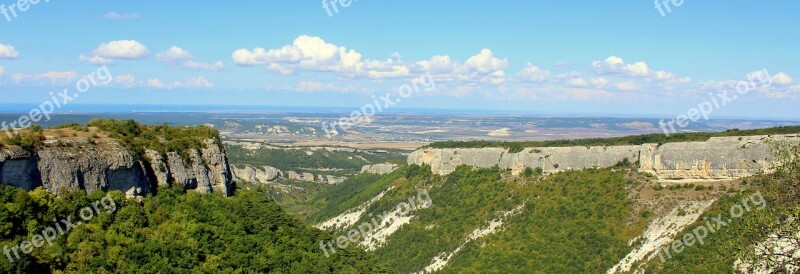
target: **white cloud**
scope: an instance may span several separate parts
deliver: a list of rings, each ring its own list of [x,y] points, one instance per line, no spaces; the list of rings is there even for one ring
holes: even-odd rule
[[[789,85],[793,83],[793,79],[787,74],[783,72],[780,72],[771,77],[773,78],[772,79],[775,84],[782,85]]]
[[[114,59],[143,59],[148,57],[149,51],[146,46],[135,40],[119,40],[106,43],[102,43],[94,52],[97,56]]]
[[[111,59],[106,58],[98,56],[89,56],[82,54],[79,57],[80,60],[96,65],[106,65],[113,64],[113,60]]]
[[[167,51],[155,54],[156,59],[160,61],[167,62],[183,61],[190,60],[194,58],[189,52],[181,48],[176,46],[171,46]]]
[[[125,74],[123,75],[117,75],[113,77],[113,82],[118,85],[125,87],[131,87],[135,85],[135,78],[133,75],[129,74]]]
[[[595,72],[599,75],[611,75],[615,74],[629,76],[650,76],[650,70],[648,66],[645,62],[636,62],[632,64],[625,64],[622,58],[615,56],[610,56],[604,61],[593,61],[592,66]]]
[[[524,68],[521,69],[516,75],[518,79],[524,82],[539,83],[546,82],[550,75],[550,72],[534,65],[530,63],[527,63]]]
[[[113,11],[111,11],[101,16],[102,19],[119,21],[130,20],[135,20],[141,18],[141,16],[135,13],[125,13],[121,14]]]
[[[144,59],[149,56],[149,51],[146,46],[135,40],[117,40],[105,43],[102,43],[95,49],[91,55],[86,55],[82,54],[78,57],[83,61],[97,65],[105,65],[113,63],[116,60],[133,60]]]
[[[271,71],[283,74],[293,74],[299,71],[306,72],[332,72],[347,78],[361,77],[379,80],[386,78],[409,78],[423,75],[429,72],[439,81],[470,81],[501,84],[506,79],[504,70],[508,65],[507,59],[496,58],[490,49],[484,49],[463,63],[456,62],[446,55],[437,55],[428,60],[407,62],[402,60],[399,53],[392,53],[391,57],[385,60],[363,59],[361,54],[355,50],[328,43],[318,37],[303,35],[294,40],[292,44],[273,49],[258,48],[250,49],[236,49],[231,56],[234,63],[241,66],[264,66]]]
[[[505,69],[508,65],[507,59],[501,59],[495,58],[492,51],[488,49],[483,49],[476,55],[471,57],[467,60],[465,64],[473,71],[482,74],[493,74],[497,71]]]
[[[587,81],[582,77],[577,77],[579,78],[575,78],[567,80],[567,82],[570,86],[575,87],[586,87],[589,85]]]
[[[318,71],[341,72],[357,72],[361,63],[361,55],[352,49],[349,50],[344,47],[340,47],[326,42],[318,37],[302,35],[294,40],[293,44],[284,46],[279,49],[274,49],[266,50],[263,48],[256,48],[252,50],[244,49],[239,49],[233,52],[232,57],[235,64],[240,65],[269,65],[268,68],[277,71],[290,71],[301,70]]]
[[[207,63],[195,60],[195,57],[185,50],[176,46],[172,46],[167,51],[155,54],[156,59],[166,63],[183,67],[187,69],[217,71],[223,69],[224,65],[220,60],[213,63]]]
[[[47,72],[38,74],[13,74],[9,77],[13,83],[20,85],[46,85],[44,84],[59,85],[66,84],[78,78],[78,73],[74,71],[51,71]]]
[[[508,65],[507,59],[502,59],[496,58],[491,50],[487,49],[482,49],[479,53],[467,59],[465,63],[454,61],[449,55],[435,55],[431,59],[414,62],[412,66],[415,75],[430,73],[436,81],[443,82],[459,81],[466,83],[487,83],[495,85],[499,85],[504,84],[506,79],[504,70]],[[474,90],[475,88],[465,89],[460,90]]]
[[[628,82],[624,82],[618,83],[614,85],[616,89],[626,91],[630,91],[634,90],[639,89],[639,88],[638,84],[632,81],[626,81]]]
[[[19,53],[15,48],[14,46],[8,44],[4,44],[0,43],[0,59],[14,59],[19,58]]]
[[[582,77],[578,77],[576,78],[568,79],[567,84],[572,87],[587,88],[604,88],[608,85],[609,81],[605,78],[602,77],[592,78],[588,80]]]
[[[184,82],[180,81],[174,81],[169,84],[164,83],[162,80],[155,78],[148,79],[146,82],[146,86],[151,88],[160,89],[212,89],[214,86],[214,84],[204,77],[199,76],[197,77],[193,77],[188,79]]]
[[[167,86],[159,79],[151,78],[153,79],[148,79],[146,84],[147,84],[148,87],[156,88],[158,89],[167,88]]]
[[[299,91],[327,91],[332,90],[336,87],[333,84],[329,83],[326,84],[324,83],[313,81],[300,81],[298,84],[296,89]]]
[[[204,77],[200,76],[189,79],[187,82],[185,87],[189,88],[206,89],[210,89],[214,87],[214,84]]]

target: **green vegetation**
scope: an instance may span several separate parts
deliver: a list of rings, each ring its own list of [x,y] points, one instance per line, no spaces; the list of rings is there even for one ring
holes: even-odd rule
[[[144,150],[149,149],[164,154],[168,152],[176,152],[185,160],[189,159],[189,152],[193,149],[201,149],[206,147],[205,140],[214,140],[216,145],[221,146],[219,132],[215,129],[206,126],[188,127],[172,127],[165,124],[158,126],[151,126],[141,125],[133,120],[109,120],[96,118],[90,121],[88,126],[97,128],[112,138],[119,139],[123,145],[138,155],[144,155]],[[74,124],[69,126],[74,128]]]
[[[404,164],[406,159],[404,155],[396,152],[391,152],[383,154],[375,154],[362,151],[351,152],[347,151],[331,151],[324,149],[320,149],[312,150],[308,148],[285,149],[283,148],[261,148],[254,151],[248,150],[236,145],[226,146],[227,150],[227,154],[231,163],[238,166],[243,165],[249,165],[257,167],[262,166],[271,166],[286,171],[332,169],[337,169],[341,172],[332,171],[326,172],[326,174],[335,175],[348,175],[359,172],[364,165],[383,163],[388,162],[400,164]]]
[[[711,133],[707,132],[666,134],[652,134],[631,136],[612,138],[598,138],[566,140],[538,141],[510,142],[474,141],[447,141],[432,143],[425,147],[432,148],[469,148],[502,147],[507,149],[512,153],[517,153],[528,147],[558,147],[581,146],[600,146],[623,145],[639,145],[647,143],[652,143],[661,144],[674,142],[705,141],[712,137],[765,135],[788,134],[800,133],[800,126],[786,126],[761,129],[743,130],[733,129],[722,132]]]
[[[465,244],[444,269],[442,273],[521,273],[534,269],[547,273],[603,273],[632,249],[626,242],[641,231],[650,213],[634,212],[626,188],[639,183],[626,178],[628,170],[596,169],[580,171],[570,171],[546,177],[510,177],[507,171],[496,168],[474,169],[463,165],[447,176],[432,175],[429,166],[410,165],[402,167],[391,174],[375,178],[366,177],[320,195],[330,205],[346,204],[332,209],[327,208],[308,219],[312,224],[329,219],[374,197],[383,190],[393,187],[383,198],[369,207],[356,226],[386,211],[390,211],[422,189],[428,190],[434,206],[416,211],[412,222],[403,226],[392,235],[387,243],[375,251],[375,255],[395,272],[417,272],[429,264],[432,258],[444,252],[451,252],[463,244],[473,231],[486,228],[491,220],[503,219],[503,214],[521,206],[514,217],[504,219],[503,229],[496,233]],[[530,169],[527,173],[536,174],[538,170]],[[627,226],[632,221],[638,225]],[[351,229],[346,227],[338,233]]]
[[[800,180],[800,146],[780,144],[776,146],[778,159],[782,159],[782,163],[774,174],[756,176],[745,180],[742,184],[752,186],[748,191],[724,196],[700,217],[699,221],[688,227],[678,235],[690,233],[694,229],[705,224],[704,220],[719,216],[730,216],[730,209],[736,205],[743,206],[742,199],[751,199],[754,193],[760,193],[766,202],[764,209],[745,212],[742,216],[731,221],[725,226],[707,237],[703,245],[696,244],[687,247],[680,253],[673,252],[672,258],[662,262],[658,259],[651,260],[646,273],[733,273],[734,261],[743,258],[747,261],[755,261],[757,265],[770,265],[782,258],[786,260],[787,254],[754,255],[755,244],[765,239],[770,234],[777,233],[780,237],[797,243],[796,233],[800,230],[800,223],[796,221],[800,215]],[[784,269],[778,268],[774,273],[789,273]],[[752,268],[745,272],[755,272]],[[788,252],[788,256],[792,256],[792,252]],[[791,260],[796,264],[797,260]]]
[[[37,148],[43,145],[44,137],[41,131],[41,129],[39,126],[38,131],[34,130],[14,134],[11,138],[4,139],[3,144],[8,145],[21,147],[24,151],[33,152]]]
[[[308,216],[307,221],[311,223],[317,223],[333,217],[346,210],[355,207],[377,195],[399,178],[405,173],[406,168],[403,167],[388,175],[383,176],[365,173],[357,175],[325,191],[319,193],[307,202],[311,206],[318,209],[318,211]]]
[[[116,208],[113,212],[101,206],[98,216],[77,226],[65,236],[59,236],[50,247],[46,244],[12,263],[4,257],[0,262],[0,273],[37,273],[62,272],[96,273],[271,273],[371,273],[386,272],[385,267],[371,255],[356,249],[339,250],[328,259],[320,249],[319,242],[333,240],[330,234],[310,227],[284,213],[278,204],[260,193],[251,191],[239,191],[233,198],[184,192],[179,188],[162,189],[157,196],[149,196],[142,201],[126,200],[121,192],[111,192]],[[53,218],[63,219],[71,215],[74,224],[81,209],[101,199],[105,193],[67,192],[57,199],[40,188],[29,192],[0,184],[0,245],[14,246],[53,225]]]

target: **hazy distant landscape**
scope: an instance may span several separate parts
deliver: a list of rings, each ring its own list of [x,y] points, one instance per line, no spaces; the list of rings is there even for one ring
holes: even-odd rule
[[[52,120],[40,124],[44,126],[53,126],[71,122],[85,123],[97,116],[118,119],[134,119],[145,124],[166,124],[180,126],[210,125],[219,130],[224,138],[232,140],[256,140],[270,143],[291,144],[311,144],[315,143],[348,145],[348,143],[394,143],[422,144],[447,140],[548,140],[614,137],[664,132],[659,126],[660,119],[652,118],[575,117],[544,116],[517,114],[485,114],[445,113],[441,111],[435,114],[389,113],[374,116],[371,122],[341,132],[333,138],[326,138],[321,125],[322,121],[333,121],[349,114],[331,109],[322,113],[307,110],[291,112],[277,110],[273,111],[224,111],[202,112],[187,111],[131,112],[92,112],[77,114],[66,113],[54,116]],[[731,129],[751,129],[795,125],[799,122],[795,120],[714,119],[690,124],[678,132],[713,132]],[[0,118],[9,120],[20,115],[19,113],[0,113]],[[384,144],[391,148],[392,144]]]

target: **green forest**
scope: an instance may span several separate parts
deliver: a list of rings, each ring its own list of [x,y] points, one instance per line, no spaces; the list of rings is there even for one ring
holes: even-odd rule
[[[141,201],[126,199],[120,191],[111,192],[116,210],[112,212],[101,209],[99,214],[86,223],[79,224],[66,234],[55,239],[52,244],[37,248],[12,263],[5,256],[0,262],[0,273],[46,273],[58,271],[92,273],[277,273],[379,273],[387,270],[373,255],[357,249],[342,250],[327,258],[320,249],[319,241],[333,239],[329,233],[312,228],[284,212],[277,203],[258,192],[239,190],[234,197],[185,193],[179,188],[161,189],[157,196],[149,196]],[[72,216],[73,224],[81,209],[101,200],[105,194],[99,191],[88,194],[78,191],[66,193],[57,198],[40,188],[29,192],[0,184],[0,245],[12,247],[53,225],[53,218],[60,220]]]
[[[226,146],[228,156],[233,165],[270,166],[285,171],[289,170],[293,171],[304,170],[327,169],[331,168],[342,170],[338,173],[334,172],[326,172],[326,174],[341,175],[351,174],[359,172],[364,165],[383,163],[389,162],[400,164],[405,163],[406,157],[398,152],[390,151],[387,153],[378,154],[361,151],[350,152],[348,151],[331,151],[323,149],[312,150],[309,148],[300,147],[295,149],[281,148],[262,148],[251,151],[236,145]]]

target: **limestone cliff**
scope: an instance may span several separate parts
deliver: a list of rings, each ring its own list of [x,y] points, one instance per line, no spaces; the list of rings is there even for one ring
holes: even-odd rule
[[[609,167],[627,158],[631,162],[639,162],[640,171],[652,174],[661,180],[679,180],[683,179],[702,180],[720,180],[746,177],[762,172],[769,172],[773,161],[769,140],[800,143],[800,135],[779,135],[771,136],[713,137],[704,142],[667,143],[662,145],[652,144],[617,146],[585,147],[550,147],[528,148],[518,153],[510,153],[505,148],[485,148],[421,149],[409,154],[408,164],[426,164],[431,166],[433,172],[441,175],[451,173],[459,164],[477,167],[488,167],[497,166],[504,169],[511,169],[513,174],[519,174],[528,167],[535,168],[540,167],[547,174],[566,170],[596,167]]]
[[[79,189],[89,192],[95,190],[121,190],[129,196],[142,196],[154,191],[156,187],[174,183],[202,193],[218,192],[229,196],[231,192],[231,175],[224,149],[210,140],[206,141],[206,148],[189,152],[190,159],[183,160],[176,153],[160,154],[154,151],[146,151],[145,157],[138,157],[115,140],[105,139],[101,141],[88,141],[68,143],[47,144],[33,152],[27,152],[18,147],[11,146],[0,149],[0,182],[30,190],[40,186],[55,194],[65,189]]]

